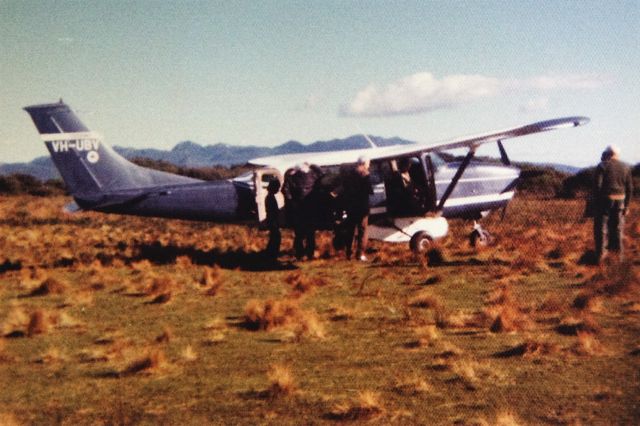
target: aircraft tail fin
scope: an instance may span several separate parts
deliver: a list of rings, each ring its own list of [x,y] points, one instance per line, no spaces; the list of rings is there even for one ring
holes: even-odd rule
[[[60,100],[58,103],[34,105],[23,108],[28,112],[50,153],[53,161],[72,195],[77,196],[135,188],[151,187],[161,185],[195,182],[199,180],[141,167],[128,161],[103,142],[101,136],[89,130],[81,121],[70,107]]]

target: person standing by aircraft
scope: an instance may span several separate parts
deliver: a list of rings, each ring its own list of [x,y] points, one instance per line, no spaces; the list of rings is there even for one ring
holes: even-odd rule
[[[265,199],[267,229],[269,230],[269,240],[265,252],[269,260],[276,262],[279,255],[281,240],[279,213],[279,207],[275,195],[280,189],[280,182],[276,179],[270,181],[267,188],[268,194]]]
[[[411,173],[412,162],[410,158],[401,158],[398,162],[398,168],[391,177],[388,186],[388,201],[387,199],[388,208],[392,213],[401,216],[407,216],[418,215],[420,211],[419,191]]]
[[[308,164],[307,162],[296,166],[292,172],[285,173],[285,181],[282,190],[292,222],[294,230],[294,245],[295,255],[298,260],[302,260],[305,255],[309,260],[313,259],[315,250],[315,222],[316,213],[313,201],[313,191],[316,181],[321,177],[322,173],[318,166]]]
[[[370,214],[369,196],[373,194],[373,190],[370,178],[369,169],[370,163],[368,158],[363,156],[359,157],[355,167],[345,178],[343,184],[346,215],[346,234],[345,239],[347,260],[351,258],[352,252],[353,240],[357,230],[356,247],[356,259],[363,261],[367,261],[365,253],[368,237],[367,233],[369,212]]]
[[[633,188],[630,168],[619,160],[620,151],[617,146],[609,145],[602,154],[602,161],[596,168],[593,192],[593,199],[595,204],[594,225],[594,235],[596,262],[600,263],[603,259],[607,250],[618,253],[619,260],[623,259],[624,218],[628,210]],[[604,244],[606,238],[607,246],[605,251]]]

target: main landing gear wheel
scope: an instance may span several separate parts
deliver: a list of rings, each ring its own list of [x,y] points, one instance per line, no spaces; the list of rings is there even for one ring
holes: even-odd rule
[[[471,246],[475,248],[483,248],[488,246],[492,244],[494,239],[489,232],[482,228],[478,225],[476,225],[473,230],[469,236],[469,241]]]
[[[433,241],[426,231],[418,231],[411,237],[410,242],[410,248],[413,253],[417,255],[427,253],[433,246]]]

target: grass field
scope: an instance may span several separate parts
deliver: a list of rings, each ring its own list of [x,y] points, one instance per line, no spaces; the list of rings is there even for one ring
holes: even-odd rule
[[[504,221],[492,216],[484,223],[496,236],[496,245],[478,252],[469,248],[464,237],[470,224],[452,222],[452,234],[427,258],[414,258],[405,245],[371,244],[370,263],[349,262],[332,252],[330,234],[319,235],[319,260],[290,264],[291,235],[285,231],[282,268],[266,268],[257,252],[266,245],[266,233],[245,227],[84,213],[70,216],[60,211],[69,198],[0,197],[0,424],[330,424],[334,423],[503,425],[526,424],[634,424],[640,416],[640,219],[636,209],[627,219],[627,257],[622,263],[612,261],[600,267],[585,264],[591,244],[590,223],[581,220],[582,202],[517,198],[511,205]]]

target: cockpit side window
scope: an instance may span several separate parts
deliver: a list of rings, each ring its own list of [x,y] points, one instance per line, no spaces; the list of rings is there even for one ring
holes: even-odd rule
[[[370,179],[373,186],[383,183],[387,177],[391,175],[392,171],[391,172],[391,167],[388,161],[380,161],[376,162],[372,162],[370,166]]]
[[[435,170],[442,166],[446,165],[447,161],[443,158],[442,154],[438,152],[431,152],[430,154],[431,162]]]

